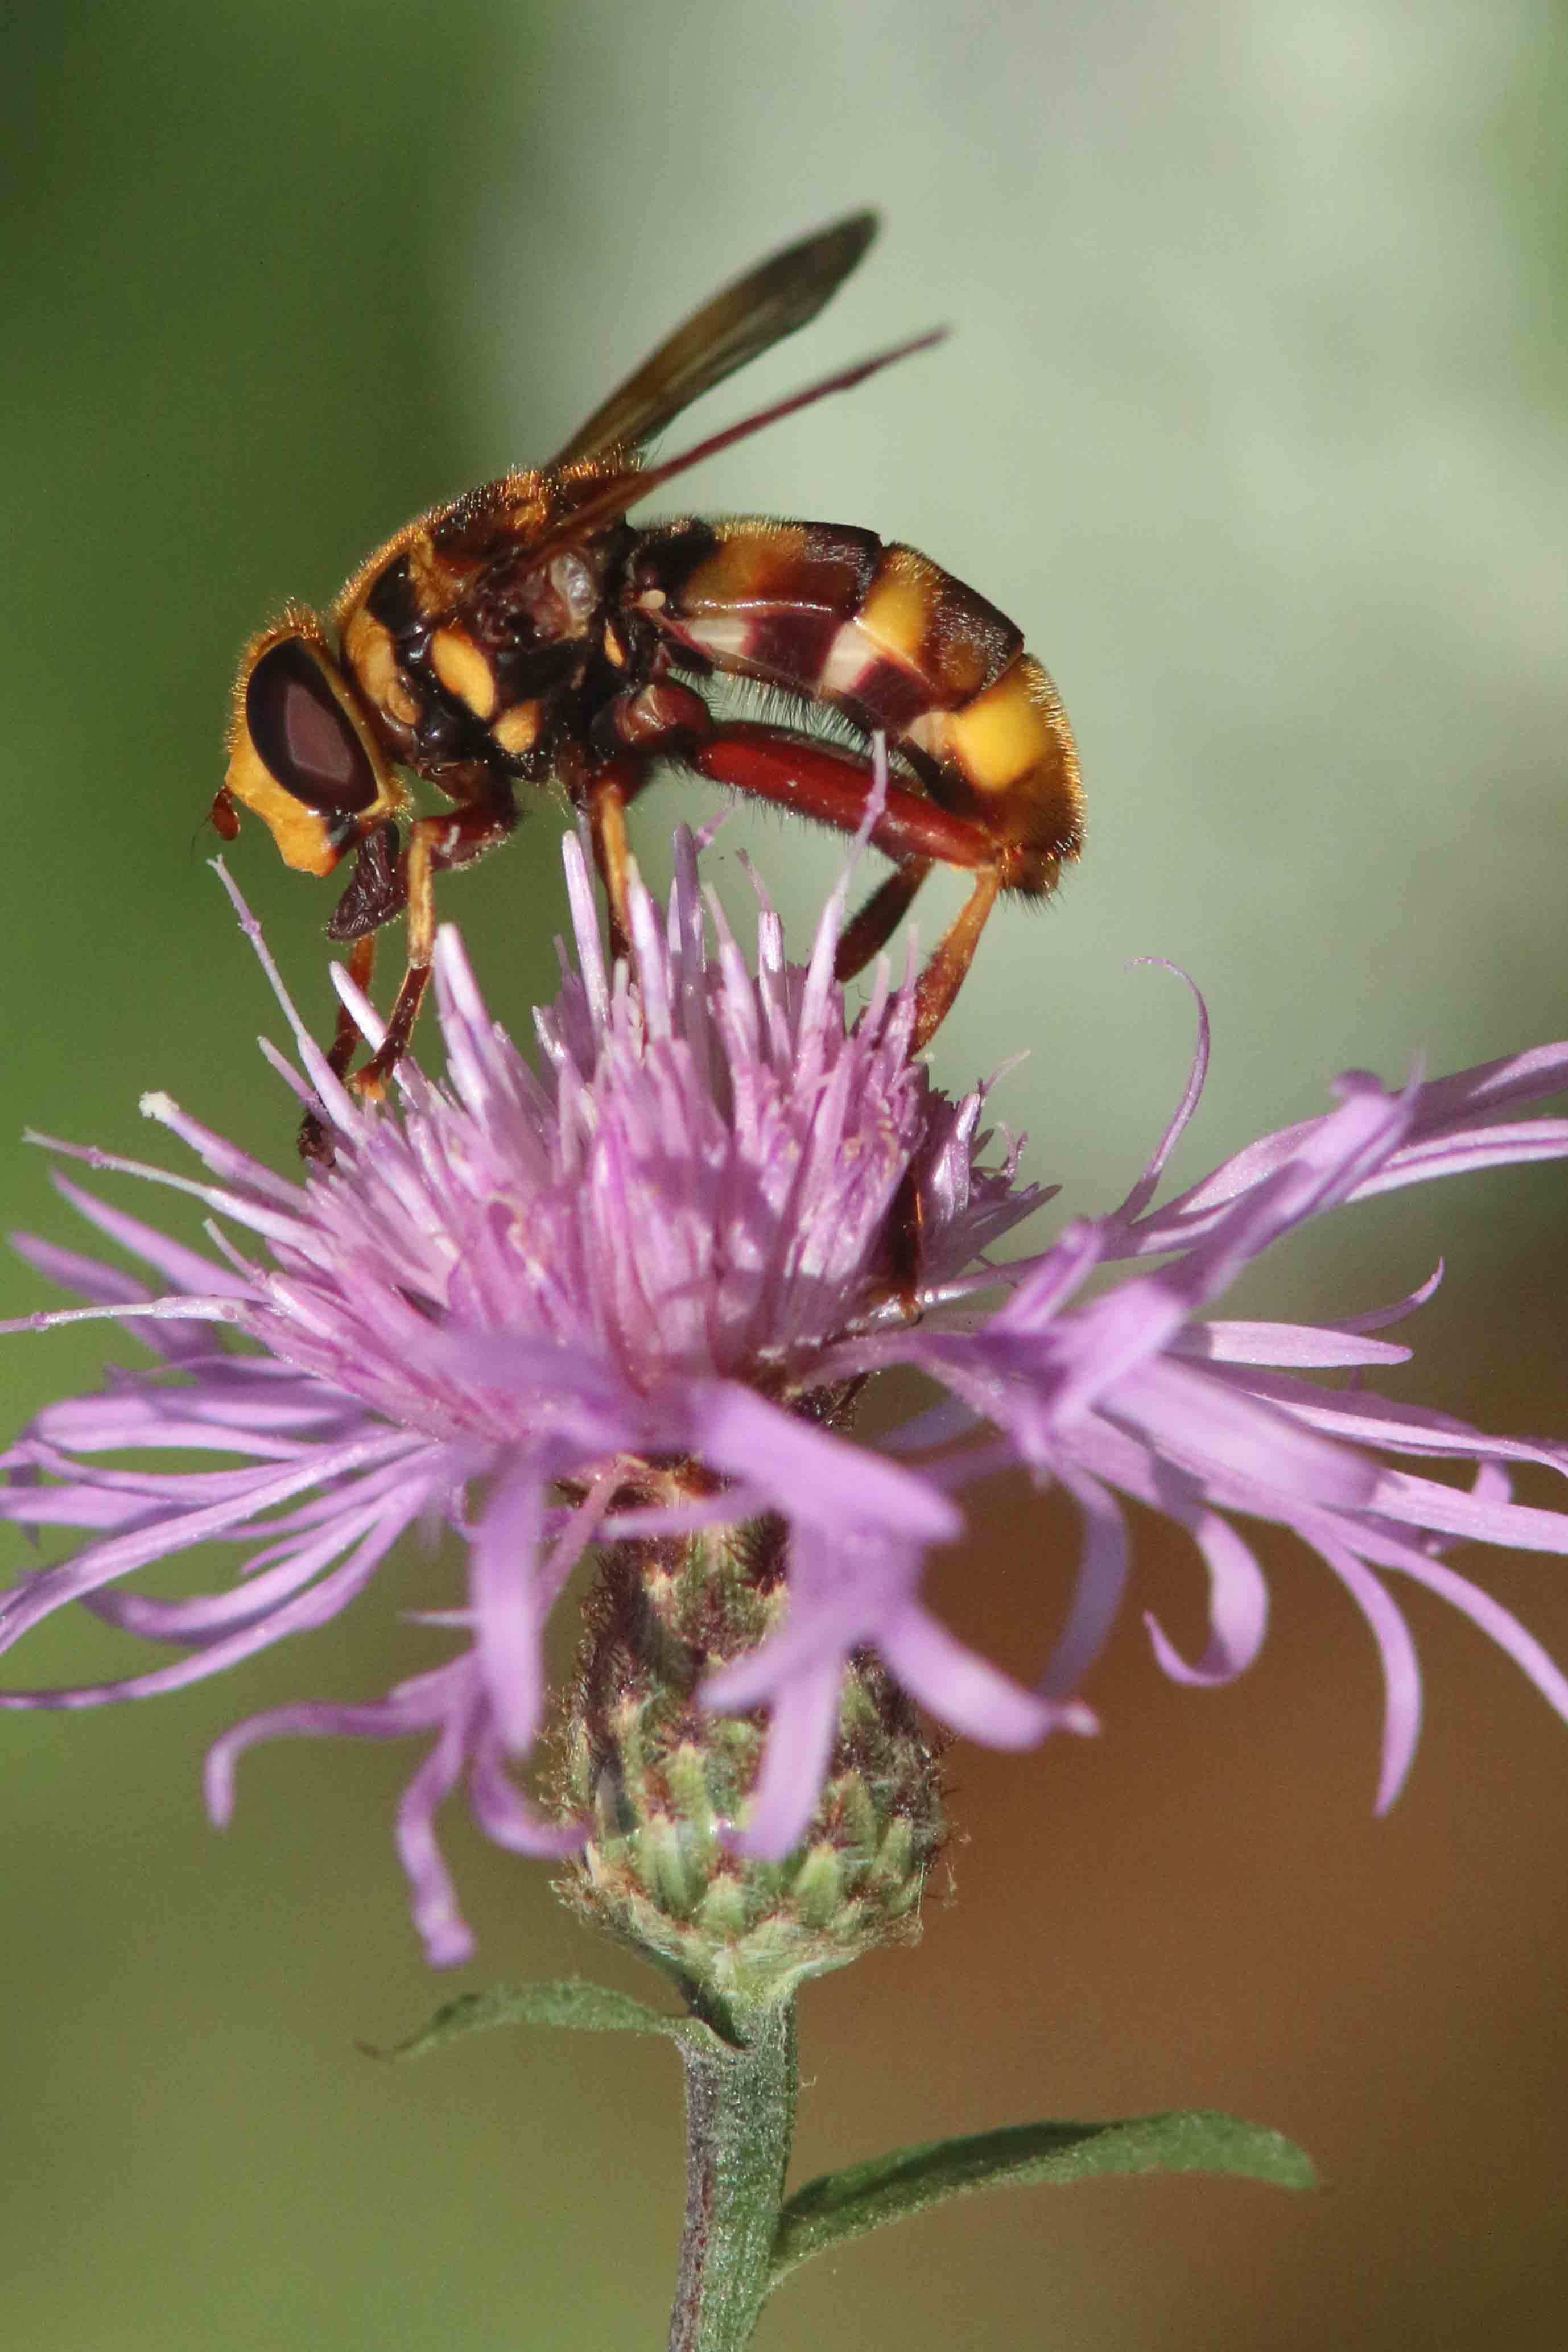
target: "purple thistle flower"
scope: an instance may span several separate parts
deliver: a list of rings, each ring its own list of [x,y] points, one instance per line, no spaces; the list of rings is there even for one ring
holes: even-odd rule
[[[84,1548],[0,1597],[0,1650],[70,1601],[177,1655],[106,1685],[0,1694],[0,1707],[81,1707],[182,1686],[341,1612],[409,1527],[449,1525],[468,1545],[468,1605],[433,1619],[467,1637],[457,1655],[369,1704],[279,1707],[236,1726],[208,1756],[208,1809],[226,1822],[240,1749],[273,1734],[424,1737],[428,1751],[401,1800],[396,1835],[429,1958],[449,1964],[473,1948],[433,1833],[436,1810],[462,1780],[485,1833],[518,1853],[563,1854],[584,1832],[543,1816],[509,1776],[537,1739],[547,1704],[541,1632],[574,1567],[592,1544],[776,1515],[790,1531],[783,1630],[707,1680],[712,1708],[770,1711],[765,1759],[737,1846],[779,1857],[806,1832],[834,1743],[845,1661],[868,1648],[943,1723],[1001,1748],[1098,1727],[1077,1692],[1119,1615],[1131,1565],[1121,1497],[1149,1503],[1188,1529],[1209,1575],[1210,1639],[1194,1661],[1147,1620],[1159,1664],[1182,1682],[1221,1683],[1250,1664],[1266,1632],[1267,1587],[1233,1513],[1292,1528],[1344,1582],[1378,1642],[1387,1690],[1379,1808],[1399,1791],[1419,1730],[1419,1670],[1386,1575],[1419,1581],[1475,1620],[1567,1717],[1568,1683],[1521,1624],[1440,1558],[1455,1538],[1568,1552],[1568,1516],[1511,1502],[1506,1462],[1568,1468],[1568,1448],[1492,1438],[1359,1384],[1410,1351],[1374,1336],[1431,1294],[1330,1328],[1215,1320],[1205,1312],[1237,1273],[1288,1232],[1327,1209],[1427,1178],[1568,1153],[1568,1120],[1513,1116],[1568,1083],[1568,1044],[1392,1092],[1362,1073],[1341,1080],[1336,1108],[1254,1144],[1163,1209],[1152,1195],[1204,1083],[1207,1021],[1180,1110],[1125,1202],[1066,1228],[1043,1254],[998,1268],[984,1253],[1050,1196],[1018,1181],[1018,1146],[990,1162],[982,1088],[954,1104],[909,1059],[913,991],[880,980],[852,1029],[832,973],[848,876],[824,911],[808,968],[786,965],[778,920],[763,904],[754,975],[699,884],[690,837],[681,835],[667,921],[634,889],[637,982],[605,971],[581,849],[565,846],[576,950],[528,1062],[489,1018],[455,930],[440,933],[435,968],[447,1083],[404,1069],[395,1109],[353,1100],[305,1035],[246,910],[239,909],[294,1029],[303,1076],[269,1058],[335,1127],[335,1164],[281,1179],[154,1096],[143,1103],[207,1171],[198,1181],[59,1144],[72,1157],[186,1190],[262,1246],[247,1257],[215,1227],[208,1258],[58,1180],[68,1200],[162,1286],[30,1238],[17,1244],[36,1268],[93,1303],[12,1329],[101,1313],[130,1319],[160,1360],[43,1412],[1,1460],[0,1517],[87,1531]],[[1073,1496],[1084,1532],[1065,1625],[1034,1689],[961,1645],[921,1600],[926,1555],[962,1528],[955,1496],[970,1482],[1017,1464]],[[947,1396],[874,1451],[822,1424],[827,1402],[897,1365],[924,1371]],[[132,1571],[208,1540],[240,1547],[239,1574],[221,1590],[177,1601],[121,1589]],[[213,1454],[241,1465],[174,1472],[103,1465],[142,1449]],[[1468,1491],[1394,1466],[1397,1458],[1473,1463]],[[1120,1265],[1121,1280],[1086,1297],[1089,1276]],[[368,1036],[376,1016],[339,978]],[[1350,1370],[1352,1386],[1320,1387],[1323,1369]]]

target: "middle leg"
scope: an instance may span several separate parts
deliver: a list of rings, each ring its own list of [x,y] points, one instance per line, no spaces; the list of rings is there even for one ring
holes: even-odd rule
[[[652,766],[647,758],[623,751],[609,758],[587,775],[579,789],[587,811],[595,861],[608,905],[609,963],[631,957],[628,896],[631,855],[625,811],[648,781]]]

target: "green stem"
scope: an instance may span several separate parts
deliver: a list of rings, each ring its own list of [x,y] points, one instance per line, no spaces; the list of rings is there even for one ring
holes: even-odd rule
[[[687,2095],[687,2208],[668,2352],[744,2352],[766,2296],[794,2128],[798,2078],[795,2011],[793,1999],[726,2018],[721,2034],[688,2033],[679,2038]]]

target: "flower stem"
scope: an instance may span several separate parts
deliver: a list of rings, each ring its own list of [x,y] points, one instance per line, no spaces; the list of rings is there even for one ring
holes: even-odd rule
[[[679,2037],[687,2098],[687,2206],[678,2283],[668,2352],[742,2352],[751,2339],[767,2292],[794,2128],[798,2080],[795,2006],[793,1998],[725,2016],[721,2032],[688,2032]]]

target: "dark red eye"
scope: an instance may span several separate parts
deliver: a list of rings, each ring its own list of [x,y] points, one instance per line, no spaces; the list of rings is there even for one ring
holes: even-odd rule
[[[325,814],[362,811],[376,801],[378,787],[372,763],[350,720],[332,692],[320,658],[304,639],[286,636],[262,655],[251,671],[246,688],[246,721],[255,750],[277,782],[303,803]]]

